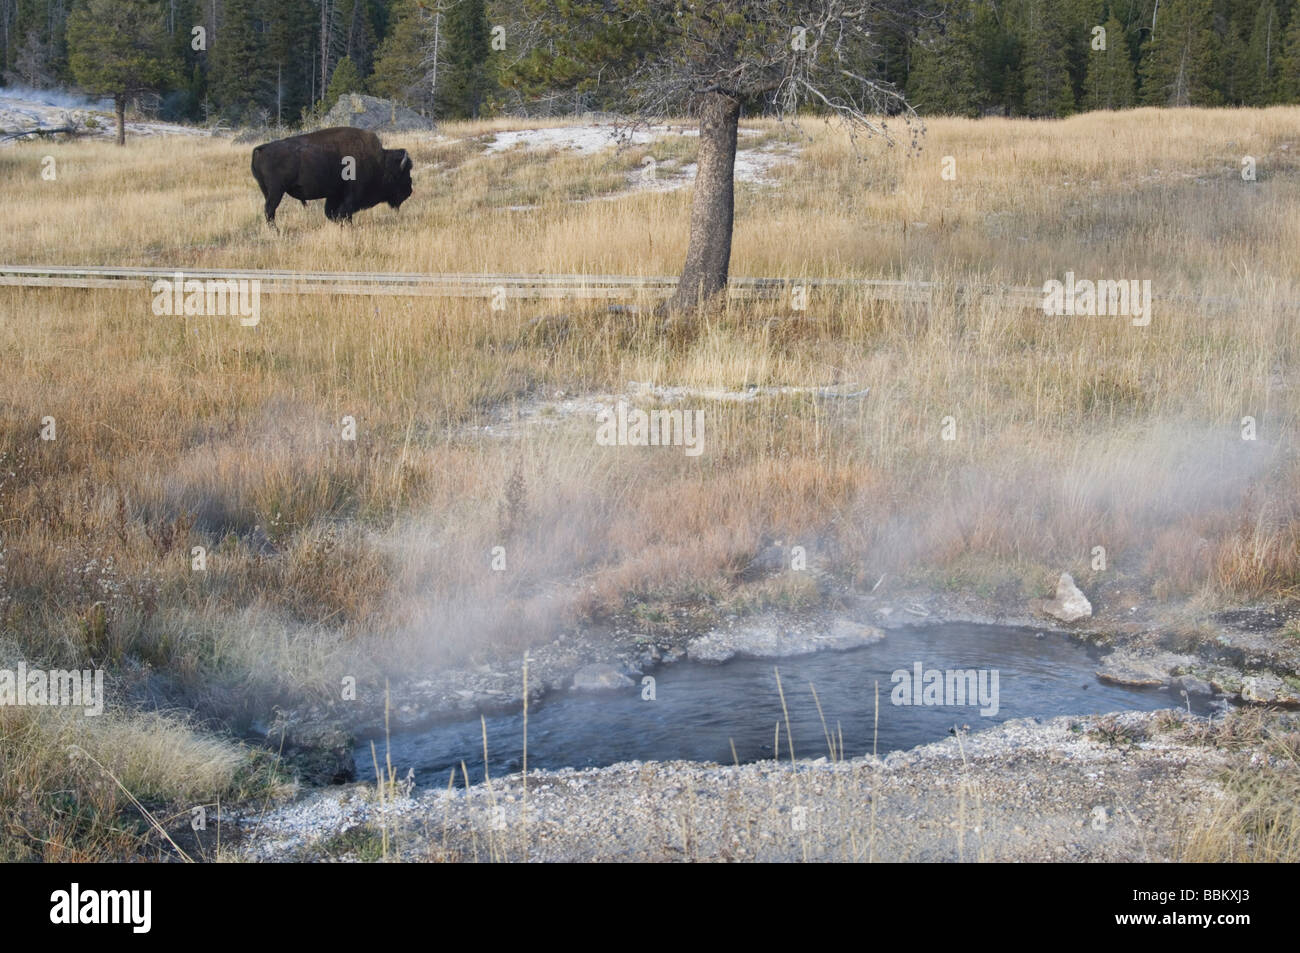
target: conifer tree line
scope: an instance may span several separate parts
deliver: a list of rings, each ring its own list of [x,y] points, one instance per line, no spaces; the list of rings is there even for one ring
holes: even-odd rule
[[[125,96],[166,119],[292,125],[327,111],[344,93],[363,92],[394,99],[436,119],[629,107],[616,88],[604,88],[590,62],[635,61],[653,54],[655,24],[636,24],[637,1],[604,3],[607,22],[626,9],[626,31],[604,30],[576,60],[555,44],[557,25],[593,0],[0,0],[0,83],[6,86],[83,89],[100,95]],[[1139,106],[1265,105],[1300,102],[1300,0],[917,0],[924,12],[904,29],[882,13],[862,74],[903,92],[919,113],[1053,117],[1089,110]],[[114,29],[130,39],[115,42]]]
[[[1117,109],[1135,106],[1263,106],[1300,101],[1300,3],[1295,0],[971,0],[945,3],[943,15],[911,44],[904,82],[917,111],[933,113],[1049,117],[1096,109]]]

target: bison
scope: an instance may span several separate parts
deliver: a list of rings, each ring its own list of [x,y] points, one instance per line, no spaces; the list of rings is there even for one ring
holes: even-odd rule
[[[350,221],[354,213],[386,202],[396,210],[412,193],[411,160],[405,149],[384,149],[374,132],[351,127],[336,127],[298,135],[260,145],[253,150],[251,168],[265,199],[265,219],[275,229],[275,213],[284,194],[306,203],[310,199],[325,198],[325,216],[332,221]]]

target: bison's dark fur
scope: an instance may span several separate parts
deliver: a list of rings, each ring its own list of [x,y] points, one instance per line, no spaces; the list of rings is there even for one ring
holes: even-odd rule
[[[276,210],[284,194],[301,201],[325,198],[325,214],[330,220],[349,221],[355,212],[386,202],[395,209],[412,194],[411,159],[404,149],[383,149],[378,137],[372,132],[350,127],[335,127],[273,141],[254,148],[252,156],[252,171],[265,198],[265,216],[274,229]],[[344,162],[348,157],[354,160],[355,178],[344,177],[351,164]]]

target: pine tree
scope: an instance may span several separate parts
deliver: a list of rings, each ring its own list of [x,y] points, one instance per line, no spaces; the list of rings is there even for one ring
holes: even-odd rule
[[[128,98],[142,92],[158,89],[175,79],[174,62],[170,57],[162,7],[154,0],[83,0],[68,17],[67,30],[70,66],[78,84],[90,94],[111,96],[115,103],[118,145],[125,145],[125,107]]]
[[[907,86],[909,101],[921,112],[927,115],[955,115],[974,116],[979,114],[976,77],[976,54],[973,30],[973,18],[969,12],[958,8],[950,8],[947,23],[943,29],[924,36],[914,44]]]
[[[339,0],[339,17],[342,29],[343,54],[351,60],[359,75],[364,78],[371,72],[377,43],[373,19],[375,11],[370,0]]]
[[[253,0],[225,0],[216,33],[209,38],[210,61],[209,76],[209,92],[224,116],[234,121],[246,120],[258,104],[258,94],[264,91],[263,55],[261,38],[255,29],[255,10]]]
[[[192,26],[205,22],[199,8],[201,0],[165,0],[163,6],[171,58],[177,63],[178,85],[172,92],[164,97],[162,116],[169,121],[196,121],[202,119],[202,104],[207,95],[207,50],[194,50]]]
[[[1242,105],[1247,98],[1246,91],[1250,70],[1247,63],[1247,50],[1259,0],[1217,0],[1219,18],[1216,33],[1218,44],[1216,55],[1218,65],[1219,89],[1224,103],[1231,105]]]
[[[1278,102],[1293,103],[1300,102],[1300,3],[1291,12],[1291,18],[1284,35],[1276,85],[1276,94]]]
[[[1024,106],[1026,113],[1032,116],[1061,116],[1073,111],[1074,99],[1069,70],[1066,41],[1054,0],[1026,0],[1024,25],[1024,51],[1022,59],[1022,73],[1024,84]]]
[[[1266,0],[1259,6],[1245,51],[1241,100],[1246,106],[1265,106],[1275,101],[1279,71],[1282,34],[1276,5],[1270,0]]]
[[[980,99],[981,112],[995,111],[1006,117],[1022,112],[1024,92],[1021,70],[1022,41],[1003,12],[1006,7],[991,0],[979,0],[975,6],[973,32],[977,54],[975,82],[976,94]]]
[[[1103,25],[1106,17],[1105,0],[1060,0],[1062,6],[1061,25],[1067,39],[1067,59],[1075,107],[1084,105],[1086,96],[1086,76],[1092,58],[1095,29]]]
[[[269,91],[267,106],[276,119],[277,125],[299,115],[304,107],[310,105],[312,77],[311,65],[313,42],[312,28],[316,18],[307,0],[267,0],[266,15],[268,23],[265,54]]]
[[[1167,0],[1161,7],[1157,28],[1141,68],[1143,102],[1150,105],[1164,106],[1216,105],[1221,101],[1220,89],[1223,81],[1222,65],[1216,57],[1222,46],[1213,31],[1213,0]]]
[[[499,5],[515,9],[511,23],[512,49],[525,51],[510,63],[502,83],[522,100],[575,103],[582,102],[594,107],[626,108],[625,92],[602,80],[612,74],[625,75],[636,63],[655,58],[669,41],[664,31],[663,3],[650,0],[635,0],[625,5],[638,15],[623,15],[608,5],[587,0],[566,0],[557,12],[554,0],[513,0]],[[523,42],[512,37],[523,34]]]
[[[1094,39],[1090,45],[1090,57],[1085,82],[1085,104],[1087,109],[1103,109],[1110,110],[1128,108],[1135,104],[1135,76],[1123,27],[1119,20],[1112,16],[1103,24],[1105,49],[1094,49],[1100,42],[1100,38]]]
[[[377,53],[375,67],[369,81],[370,90],[376,95],[404,102],[424,111],[433,110],[434,58],[445,59],[441,33],[443,23],[441,5],[437,0],[405,0],[393,9],[394,20]]]
[[[454,0],[447,12],[444,22],[445,68],[440,68],[439,88],[437,92],[439,116],[458,118],[477,117],[489,93],[491,82],[487,66],[490,53],[490,32],[484,0]]]
[[[327,113],[335,105],[342,96],[352,93],[361,92],[362,88],[361,77],[349,57],[345,57],[339,61],[334,70],[324,99],[323,108]]]

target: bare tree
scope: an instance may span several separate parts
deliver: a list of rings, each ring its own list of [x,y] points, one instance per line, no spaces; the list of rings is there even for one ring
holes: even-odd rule
[[[50,88],[57,83],[52,67],[55,51],[52,43],[43,42],[38,32],[30,29],[23,44],[19,49],[14,59],[13,68],[5,71],[5,78],[7,82],[36,89]]]
[[[441,52],[442,5],[440,0],[435,0],[433,11],[433,37],[431,47],[420,65],[428,68],[428,84],[431,116],[435,114],[438,90],[438,70]]]
[[[694,308],[725,291],[728,277],[734,214],[734,176],[739,120],[745,107],[758,107],[787,117],[804,111],[818,112],[844,123],[852,133],[880,137],[892,145],[898,136],[888,117],[899,116],[912,146],[922,128],[900,92],[878,77],[873,66],[880,60],[879,30],[913,30],[918,19],[936,15],[926,2],[914,0],[641,0],[617,3],[585,0],[565,5],[571,12],[548,38],[554,63],[564,64],[582,56],[582,50],[617,48],[627,66],[612,65],[607,74],[621,85],[639,118],[650,121],[687,112],[698,117],[700,137],[688,250],[676,294],[667,307],[673,310]]]
[[[338,0],[318,0],[320,8],[319,43],[319,95],[322,100],[326,96],[333,69],[341,58],[347,55],[348,43],[346,34],[340,29],[339,22],[340,16]]]

